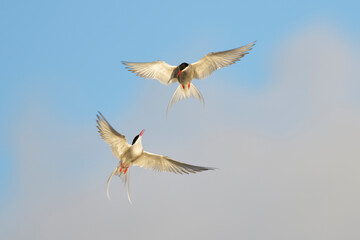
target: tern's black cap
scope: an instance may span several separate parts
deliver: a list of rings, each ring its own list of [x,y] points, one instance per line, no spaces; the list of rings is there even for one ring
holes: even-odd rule
[[[132,145],[136,142],[139,137],[139,135],[135,136],[135,137],[132,142]]]
[[[189,64],[187,63],[182,63],[179,65],[180,71],[181,71],[186,68]]]

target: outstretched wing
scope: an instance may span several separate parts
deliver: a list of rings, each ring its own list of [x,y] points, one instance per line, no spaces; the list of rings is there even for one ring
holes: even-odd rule
[[[198,79],[202,79],[207,77],[211,75],[215,71],[220,68],[222,68],[233,64],[245,55],[251,50],[255,43],[256,42],[251,43],[241,47],[226,51],[218,52],[213,52],[206,55],[198,61],[192,64],[193,69],[194,73],[194,77]]]
[[[182,174],[194,173],[209,170],[213,170],[213,168],[204,167],[191,165],[183,163],[173,160],[168,157],[160,155],[154,154],[144,151],[142,155],[132,163],[134,164],[132,165],[136,166],[154,170],[165,172],[170,172]]]
[[[122,63],[127,66],[126,68],[130,71],[134,73],[138,76],[150,79],[157,79],[160,83],[168,85],[171,84],[176,81],[176,78],[173,78],[173,71],[175,70],[176,66],[174,66],[170,65],[163,61],[149,62],[137,63],[139,62],[129,62],[123,61]]]
[[[103,140],[109,144],[114,155],[118,158],[131,146],[127,143],[125,136],[122,135],[115,130],[107,121],[103,115],[99,112],[99,115],[97,115],[97,127],[99,131],[100,135],[103,139]]]

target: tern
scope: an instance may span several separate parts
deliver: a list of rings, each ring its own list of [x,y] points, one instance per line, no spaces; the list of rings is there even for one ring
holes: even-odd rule
[[[118,165],[108,178],[106,191],[108,199],[110,199],[109,192],[109,187],[111,180],[114,175],[120,176],[123,181],[127,186],[127,194],[129,202],[131,203],[129,188],[129,166],[135,166],[165,172],[172,172],[178,174],[186,174],[199,172],[208,170],[212,170],[215,168],[196,166],[176,161],[166,156],[159,155],[144,151],[142,144],[142,137],[145,131],[144,129],[133,139],[132,144],[127,143],[125,136],[117,132],[107,121],[103,115],[99,112],[97,116],[97,124],[98,131],[105,142],[109,144],[114,156],[120,160]]]
[[[128,70],[143,78],[154,79],[158,80],[160,83],[169,85],[178,81],[179,85],[172,97],[168,105],[166,113],[167,114],[172,105],[180,100],[193,97],[203,102],[203,105],[205,105],[203,97],[199,90],[192,84],[192,79],[203,79],[208,77],[216,70],[233,64],[238,61],[251,50],[255,43],[255,41],[244,46],[225,51],[217,52],[212,52],[206,55],[196,62],[191,64],[184,62],[177,66],[173,66],[163,61],[147,62],[132,62],[122,61]]]

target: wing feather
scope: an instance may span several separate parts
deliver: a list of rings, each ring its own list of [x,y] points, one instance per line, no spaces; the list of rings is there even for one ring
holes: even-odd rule
[[[176,81],[176,78],[173,78],[173,71],[175,70],[176,66],[174,66],[170,65],[163,61],[147,62],[129,62],[123,61],[122,63],[127,66],[126,68],[130,71],[141,77],[151,79],[156,79],[161,83],[167,85],[169,85]]]
[[[127,143],[125,136],[124,136],[116,131],[107,121],[103,115],[99,112],[99,115],[97,115],[97,127],[99,131],[100,135],[103,139],[103,140],[109,144],[114,155],[118,158],[131,146]]]
[[[251,43],[241,47],[225,51],[219,52],[213,52],[206,55],[198,61],[192,64],[191,64],[194,70],[194,77],[198,79],[203,79],[211,75],[215,71],[220,68],[222,68],[233,64],[245,55],[251,50],[255,43],[256,42]]]
[[[186,174],[199,172],[209,170],[213,170],[213,168],[192,165],[184,163],[179,162],[171,159],[169,157],[160,155],[154,154],[144,151],[142,155],[132,163],[134,164],[132,165],[140,167],[159,171],[164,172],[172,172],[177,174],[181,174],[185,173]]]

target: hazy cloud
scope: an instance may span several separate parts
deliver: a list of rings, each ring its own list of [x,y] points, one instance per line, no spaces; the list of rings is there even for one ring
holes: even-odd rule
[[[80,126],[62,122],[61,116],[51,117],[53,111],[45,105],[42,109],[37,103],[30,106],[39,110],[36,115],[30,109],[19,122],[19,128],[14,132],[13,143],[19,148],[17,200],[0,220],[6,235],[14,239],[108,239],[112,238],[135,239],[213,239],[226,238],[267,239],[358,239],[360,235],[358,228],[360,224],[360,166],[359,159],[360,113],[347,94],[352,90],[354,79],[360,79],[356,66],[360,65],[358,52],[354,52],[351,43],[339,32],[326,25],[309,26],[273,49],[273,71],[269,75],[272,84],[261,93],[247,93],[228,84],[217,84],[216,80],[207,82],[194,82],[205,97],[206,109],[202,110],[201,103],[190,100],[177,103],[169,112],[169,119],[165,121],[165,110],[173,92],[154,82],[144,81],[144,91],[141,98],[128,109],[114,113],[103,113],[112,125],[127,136],[129,141],[143,128],[147,129],[143,141],[144,147],[151,152],[166,154],[180,161],[200,165],[218,167],[219,170],[186,176],[158,173],[135,168],[131,169],[130,183],[133,202],[132,206],[127,202],[126,193],[119,179],[114,179],[111,186],[112,201],[107,201],[105,193],[105,181],[117,164],[107,145],[101,140],[96,131],[94,118]]]

